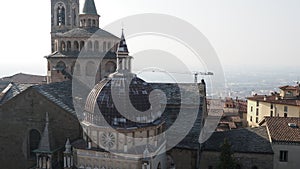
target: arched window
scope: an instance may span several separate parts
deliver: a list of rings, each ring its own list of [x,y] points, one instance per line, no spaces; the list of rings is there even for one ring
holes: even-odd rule
[[[94,19],[92,23],[93,25],[92,26],[96,27],[96,20]]]
[[[47,69],[49,72],[51,70],[51,66],[49,61],[48,60]]]
[[[59,48],[58,40],[55,40],[54,43],[55,47],[54,45],[54,50],[57,51],[59,51],[58,47]]]
[[[88,50],[91,51],[92,50],[92,46],[93,46],[91,41],[89,41],[88,44]]]
[[[160,161],[157,167],[157,169],[161,169],[161,164]]]
[[[75,51],[79,51],[79,45],[78,41],[75,41],[74,44],[74,49]]]
[[[31,131],[30,129],[29,136],[29,147],[30,157],[33,158],[35,157],[35,153],[33,151],[37,149],[38,149],[39,144],[41,137],[40,133],[36,129],[32,129]]]
[[[66,45],[64,41],[62,41],[61,44],[61,51],[66,51]]]
[[[88,19],[88,27],[91,27],[92,23],[91,19]]]
[[[254,166],[250,169],[258,169],[258,167],[256,166]]]
[[[56,70],[59,70],[60,71],[65,69],[66,67],[65,63],[63,61],[59,61],[56,65]]]
[[[71,41],[67,41],[67,50],[68,52],[71,51]]]
[[[84,24],[83,20],[80,20],[80,26],[83,27],[84,25]]]
[[[77,22],[76,24],[77,20],[77,11],[76,13],[77,9],[76,11],[76,6],[77,5],[73,4],[72,12],[73,16],[73,25],[76,26],[77,26]]]
[[[86,64],[86,76],[95,76],[96,71],[96,67],[94,62],[90,61]]]
[[[236,169],[241,169],[241,165],[237,164],[236,167]]]
[[[61,3],[60,3],[57,8],[57,24],[58,26],[65,25],[65,21],[66,17],[64,16],[66,16],[65,11],[66,13],[64,5]]]
[[[103,52],[106,52],[106,42],[103,42]]]
[[[81,51],[84,47],[85,46],[85,42],[84,41],[80,41],[80,49]]]
[[[96,41],[94,43],[94,51],[99,51],[99,43],[100,42]]]
[[[108,73],[112,73],[116,71],[116,64],[114,62],[110,61],[106,63],[105,66],[105,72]]]

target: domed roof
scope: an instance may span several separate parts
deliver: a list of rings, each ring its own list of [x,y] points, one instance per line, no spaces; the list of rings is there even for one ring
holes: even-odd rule
[[[158,122],[162,113],[160,110],[159,103],[160,103],[159,94],[155,92],[150,84],[139,78],[135,76],[131,77],[119,76],[121,77],[114,77],[109,79],[105,79],[100,82],[93,88],[88,97],[86,102],[85,111],[85,120],[92,124],[99,125],[103,125],[105,120],[110,126],[121,127],[136,127],[143,126]]]

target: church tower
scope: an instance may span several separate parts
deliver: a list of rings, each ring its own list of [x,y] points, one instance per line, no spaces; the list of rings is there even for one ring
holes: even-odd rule
[[[114,35],[99,28],[99,17],[94,0],[84,0],[82,11],[79,12],[80,5],[79,0],[51,0],[51,54],[46,56],[47,62],[47,83],[60,82],[69,80],[75,77],[78,78],[85,78],[91,81],[92,85],[101,80],[105,77],[114,72],[116,68],[116,60],[117,60],[115,52],[120,39]],[[81,52],[85,52],[86,57],[79,59]],[[98,63],[100,59],[102,63]]]
[[[85,1],[82,12],[79,16],[80,22],[80,27],[87,28],[99,28],[99,21],[100,15],[98,15],[94,0],[85,0]]]
[[[56,33],[63,33],[79,26],[79,0],[51,0],[51,36],[52,52],[54,52],[54,38]]]

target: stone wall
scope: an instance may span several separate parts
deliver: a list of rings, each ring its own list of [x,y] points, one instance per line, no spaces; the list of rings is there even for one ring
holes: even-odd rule
[[[300,165],[299,155],[300,149],[300,144],[279,144],[273,143],[272,146],[274,153],[274,169],[298,169]],[[287,156],[287,160],[286,162],[282,161],[280,161],[280,151],[286,151],[288,152]]]
[[[195,150],[185,149],[177,148],[173,148],[167,153],[173,160],[173,161],[175,164],[176,169],[195,169],[197,166],[197,151]]]
[[[242,169],[251,169],[256,166],[259,169],[273,169],[273,154],[267,154],[247,153],[234,153],[234,156],[237,163],[241,168]],[[219,161],[220,152],[205,151],[201,153],[200,168],[201,169],[207,169],[211,167],[213,168],[211,169],[216,169],[218,165]]]
[[[1,168],[27,168],[32,166],[35,162],[34,158],[30,157],[29,133],[32,130],[38,131],[41,136],[45,126],[45,120],[46,112],[49,112],[49,129],[53,135],[55,141],[58,148],[61,147],[63,150],[66,139],[75,140],[81,136],[81,127],[76,117],[62,109],[52,102],[51,102],[32,88],[30,88],[4,104],[0,108],[0,138],[1,142],[0,147],[0,160]]]

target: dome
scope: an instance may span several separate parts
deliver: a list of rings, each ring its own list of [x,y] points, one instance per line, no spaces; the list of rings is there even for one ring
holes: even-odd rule
[[[105,79],[94,86],[87,99],[85,109],[85,121],[98,126],[102,126],[106,124],[105,121],[111,126],[118,127],[143,127],[146,125],[152,125],[160,122],[160,118],[162,114],[160,110],[160,97],[159,93],[154,90],[150,84],[139,78],[135,76],[129,77],[121,76],[117,77]]]

